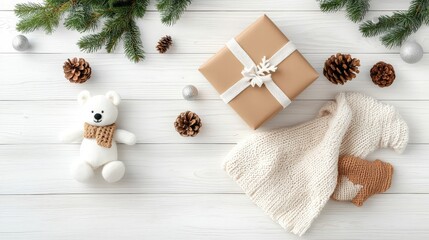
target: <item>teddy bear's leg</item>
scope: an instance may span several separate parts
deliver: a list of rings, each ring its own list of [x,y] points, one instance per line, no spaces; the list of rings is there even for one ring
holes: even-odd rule
[[[84,161],[79,161],[73,164],[72,163],[71,172],[72,175],[77,181],[82,182],[87,182],[95,176],[94,171],[91,165]]]
[[[102,175],[105,180],[110,183],[113,183],[118,181],[122,179],[124,175],[125,171],[125,165],[120,161],[113,161],[104,165],[103,169],[102,170]]]

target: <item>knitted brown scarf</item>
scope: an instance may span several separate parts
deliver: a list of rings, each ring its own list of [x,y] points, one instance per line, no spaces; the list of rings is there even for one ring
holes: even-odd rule
[[[98,145],[106,148],[110,148],[112,145],[113,135],[116,129],[116,124],[114,123],[110,125],[106,126],[96,126],[85,123],[84,126],[84,137],[87,138],[91,139],[95,138],[97,142]]]

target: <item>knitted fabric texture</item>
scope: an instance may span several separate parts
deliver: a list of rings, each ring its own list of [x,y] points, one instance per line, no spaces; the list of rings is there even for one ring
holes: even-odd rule
[[[228,155],[223,164],[225,170],[237,183],[257,206],[263,209],[265,213],[287,230],[300,236],[304,234],[322,210],[336,188],[338,175],[338,160],[341,152],[365,153],[379,147],[391,147],[400,152],[405,148],[408,138],[408,128],[396,111],[390,112],[390,116],[385,116],[386,112],[384,108],[394,109],[390,106],[379,103],[370,97],[357,93],[340,93],[335,100],[326,104],[320,111],[316,119],[296,126],[265,132],[256,133],[235,146]],[[381,104],[380,112],[374,111],[374,103]]]
[[[348,186],[352,187],[345,192],[335,191],[332,198],[336,200],[349,200],[350,193],[355,191],[357,184],[359,190],[351,200],[356,206],[362,206],[363,202],[367,200],[371,196],[375,194],[384,192],[390,188],[393,171],[393,166],[380,160],[370,161],[349,155],[341,157],[338,163],[338,171],[341,178],[346,178],[345,181],[349,181],[353,184]]]
[[[384,148],[392,148],[398,153],[402,153],[408,142],[408,126],[397,111],[393,106],[381,103],[370,97],[359,94],[347,94],[348,102],[353,112],[353,119],[345,135],[340,151],[340,156],[351,155],[365,160],[369,154],[377,149]],[[335,199],[349,201],[355,198],[359,186],[352,183],[345,177],[340,176],[338,184],[333,196]],[[365,106],[365,111],[360,110]]]
[[[92,139],[96,139],[98,145],[106,148],[110,148],[112,145],[113,135],[116,129],[116,124],[112,124],[107,126],[96,126],[85,123],[84,126],[84,137],[87,138]]]

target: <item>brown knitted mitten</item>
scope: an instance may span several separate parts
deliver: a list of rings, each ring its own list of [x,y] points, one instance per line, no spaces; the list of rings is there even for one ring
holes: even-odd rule
[[[384,192],[390,188],[392,179],[393,169],[392,165],[379,160],[370,161],[349,155],[340,157],[338,164],[338,172],[339,170],[338,182],[347,182],[347,184],[338,184],[332,196],[333,200],[346,201],[350,201],[357,206],[362,206],[365,201],[370,197],[375,194]]]

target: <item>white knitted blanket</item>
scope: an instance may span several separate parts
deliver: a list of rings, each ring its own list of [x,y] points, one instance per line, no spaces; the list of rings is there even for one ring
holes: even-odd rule
[[[324,105],[314,120],[292,127],[254,134],[237,145],[228,155],[223,165],[224,169],[238,184],[257,206],[261,208],[275,221],[289,231],[300,236],[304,234],[321,211],[335,190],[338,175],[337,166],[339,155],[348,154],[363,156],[379,148],[392,148],[398,152],[402,152],[406,147],[408,140],[408,127],[394,107],[381,103],[370,97],[357,93],[340,93],[335,100]]]

